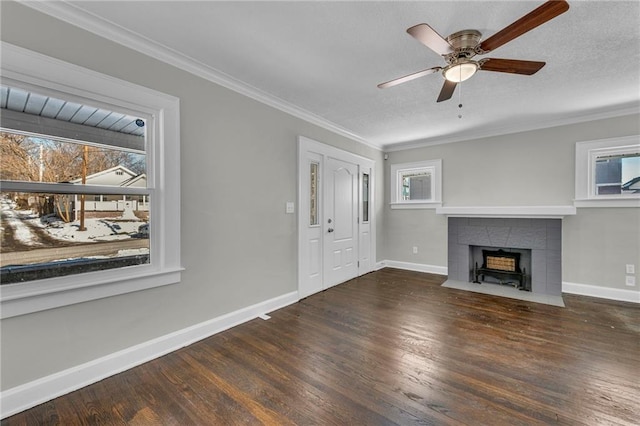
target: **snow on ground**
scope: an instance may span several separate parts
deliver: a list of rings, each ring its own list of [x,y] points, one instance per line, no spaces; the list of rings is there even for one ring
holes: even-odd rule
[[[50,215],[44,218],[47,232],[52,236],[58,239],[66,241],[83,242],[110,241],[128,239],[138,233],[138,227],[145,222],[138,220],[127,220],[125,221],[117,219],[85,219],[85,223],[86,231],[79,231],[80,226],[79,221],[66,223],[55,216]],[[40,219],[36,219],[39,225],[41,223]]]
[[[12,227],[14,231],[14,238],[25,245],[42,246],[37,237],[26,223],[44,230],[51,236],[62,241],[83,242],[91,242],[124,240],[139,236],[138,228],[145,222],[135,217],[117,218],[86,218],[85,223],[86,231],[80,231],[79,221],[66,223],[55,215],[50,215],[39,217],[30,210],[15,210],[15,203],[3,197],[1,203],[2,212],[8,226]]]
[[[141,248],[139,249],[126,249],[118,250],[117,254],[109,256],[105,255],[97,255],[81,257],[69,258],[55,260],[52,262],[60,262],[73,260],[88,259],[95,259],[97,260],[102,259],[106,259],[120,257],[142,255],[149,254],[149,248]]]
[[[125,249],[119,250],[117,255],[116,257],[128,256],[132,256],[149,254],[149,248],[141,248],[139,249]]]
[[[42,245],[38,240],[38,238],[32,231],[23,221],[23,217],[28,217],[33,215],[32,210],[27,210],[19,212],[15,210],[13,203],[5,199],[2,199],[1,204],[1,209],[7,225],[13,229],[13,234],[14,238],[22,243],[22,244],[32,246],[40,246]]]

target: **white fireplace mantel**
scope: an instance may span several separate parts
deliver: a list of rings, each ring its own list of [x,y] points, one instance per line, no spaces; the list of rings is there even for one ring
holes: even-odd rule
[[[576,207],[572,206],[454,206],[450,207],[445,206],[436,208],[436,214],[444,215],[452,217],[467,217],[490,218],[541,218],[562,219],[564,216],[576,214]]]

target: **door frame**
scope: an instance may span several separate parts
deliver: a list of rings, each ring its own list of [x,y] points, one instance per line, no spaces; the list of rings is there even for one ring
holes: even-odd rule
[[[322,248],[324,247],[324,189],[323,185],[325,166],[327,158],[332,158],[358,165],[358,236],[359,240],[357,258],[359,260],[357,277],[372,271],[375,267],[376,251],[375,178],[375,161],[323,143],[302,136],[298,136],[297,195],[298,212],[297,216],[298,244],[297,250],[298,256],[297,270],[299,298],[303,298],[327,288],[324,282],[324,257]],[[310,211],[308,200],[310,200],[309,175],[309,165],[312,160],[319,165],[319,180],[317,213],[319,217],[318,226],[314,228],[309,225]],[[362,173],[369,172],[369,221],[363,225],[362,178]],[[321,249],[313,251],[313,255],[309,244],[310,232],[315,232],[315,236]],[[317,263],[314,269],[318,269],[318,273],[311,278],[312,261]],[[369,241],[368,249],[362,246],[361,240]],[[360,261],[364,253],[368,257],[366,262]],[[361,238],[364,231],[369,237]]]

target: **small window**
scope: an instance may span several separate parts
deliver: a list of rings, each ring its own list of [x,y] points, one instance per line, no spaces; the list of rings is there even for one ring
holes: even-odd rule
[[[575,203],[578,207],[589,206],[639,206],[640,194],[640,136],[576,143],[576,199]]]
[[[391,208],[434,208],[440,206],[441,202],[441,160],[432,160],[423,162],[395,164],[391,165]]]
[[[362,208],[363,210],[362,215],[363,219],[363,223],[369,222],[369,195],[370,189],[369,174],[363,172],[362,179]]]
[[[640,153],[632,149],[624,153],[616,152],[601,153],[595,155],[595,175],[594,196],[609,195],[613,195],[636,194],[640,193]]]
[[[310,226],[314,226],[319,224],[318,211],[318,163],[310,163]]]
[[[431,200],[432,196],[432,174],[433,170],[430,168],[428,169],[422,169],[415,171],[403,171],[399,177],[399,179],[401,186],[401,197],[402,201]]]

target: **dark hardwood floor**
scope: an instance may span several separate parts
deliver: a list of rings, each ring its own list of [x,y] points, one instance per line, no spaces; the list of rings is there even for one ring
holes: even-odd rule
[[[640,425],[640,306],[633,304],[565,294],[566,309],[440,287],[445,277],[387,268],[338,286],[270,314],[271,320],[254,320],[170,354],[4,420],[2,425],[88,425],[99,424],[166,425],[409,425],[413,424],[522,425],[545,424],[578,425]]]

